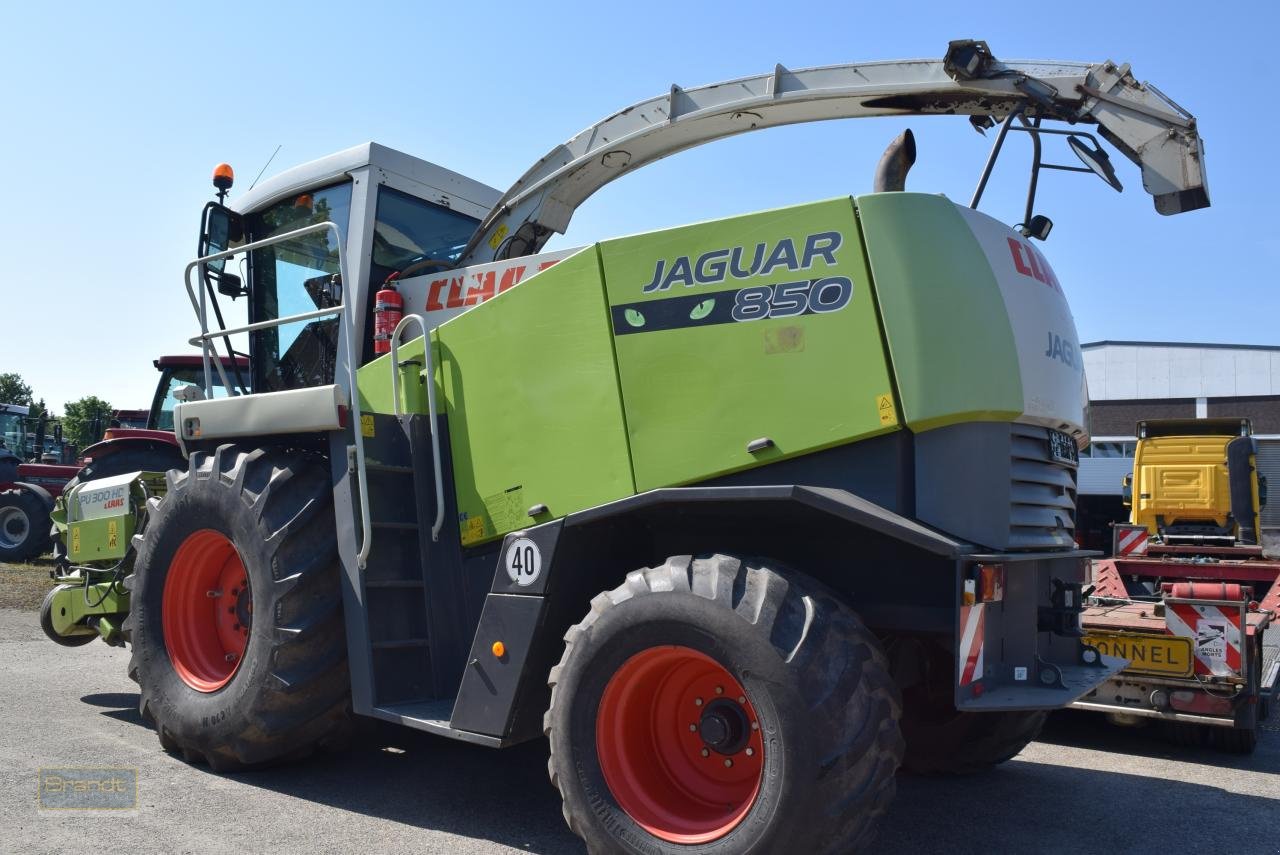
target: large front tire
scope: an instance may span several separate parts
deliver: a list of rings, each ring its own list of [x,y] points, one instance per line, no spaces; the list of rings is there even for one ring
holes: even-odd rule
[[[156,726],[162,746],[192,761],[204,761],[221,771],[300,757],[344,732],[350,717],[350,692],[330,484],[326,465],[297,453],[223,445],[214,454],[192,453],[187,471],[169,471],[167,495],[150,505],[148,524],[137,545],[131,612],[126,624],[133,645],[129,674],[140,684],[140,712]]]
[[[676,557],[659,567],[631,573],[623,586],[597,596],[587,617],[567,633],[563,660],[551,671],[552,698],[544,723],[551,747],[549,771],[563,798],[566,820],[593,853],[765,853],[769,852],[846,853],[865,846],[892,797],[903,747],[898,728],[900,701],[879,645],[854,612],[815,582],[789,571],[718,554],[707,558]]]

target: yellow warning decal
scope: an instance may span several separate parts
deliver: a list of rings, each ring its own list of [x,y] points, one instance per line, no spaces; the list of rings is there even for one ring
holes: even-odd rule
[[[108,521],[107,531],[108,543],[108,548],[113,549],[118,547],[118,521],[113,519]]]
[[[375,425],[373,415],[361,415],[361,433],[363,437],[371,438],[375,436]]]
[[[501,244],[503,240],[508,233],[508,226],[503,222],[495,231],[487,243],[492,250],[496,251]]]
[[[485,531],[484,521],[483,517],[478,516],[469,517],[461,523],[461,541],[465,546],[483,539]]]
[[[880,426],[893,426],[898,424],[898,420],[891,393],[885,393],[876,396],[876,403],[879,419]]]
[[[73,557],[78,556],[81,550],[80,535],[80,531],[78,526],[74,526],[70,528],[71,538],[71,547],[70,552]]]

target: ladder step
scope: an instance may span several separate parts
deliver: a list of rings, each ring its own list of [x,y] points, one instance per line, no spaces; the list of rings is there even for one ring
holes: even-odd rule
[[[366,461],[366,470],[373,472],[377,472],[412,475],[415,469],[411,466],[379,463],[370,461]]]
[[[380,521],[374,519],[371,524],[375,528],[379,528],[412,531],[417,531],[419,527],[416,523],[408,522]]]
[[[429,646],[429,640],[425,638],[416,638],[412,639],[390,640],[373,642],[372,646],[374,650],[385,649],[398,649]]]
[[[425,586],[423,580],[366,580],[365,585],[366,588],[421,588]]]

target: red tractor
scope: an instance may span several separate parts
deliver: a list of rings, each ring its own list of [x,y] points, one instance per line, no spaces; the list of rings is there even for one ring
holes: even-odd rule
[[[43,459],[43,430],[30,431],[31,418],[28,406],[0,403],[0,561],[14,562],[23,561],[48,549],[48,515],[67,482],[78,470],[79,466],[37,462]],[[25,462],[30,457],[34,462]]]

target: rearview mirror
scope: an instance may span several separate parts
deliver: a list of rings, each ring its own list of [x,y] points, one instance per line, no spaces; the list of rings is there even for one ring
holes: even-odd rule
[[[243,240],[242,220],[239,215],[217,202],[209,202],[203,211],[198,256],[204,257],[225,251]],[[218,293],[234,299],[246,293],[239,277],[226,271],[226,259],[220,259],[201,266],[202,275],[206,283],[216,284]]]
[[[1072,135],[1067,138],[1068,145],[1081,161],[1086,166],[1118,192],[1123,191],[1123,186],[1116,176],[1108,155],[1099,145],[1092,145],[1084,138]]]

